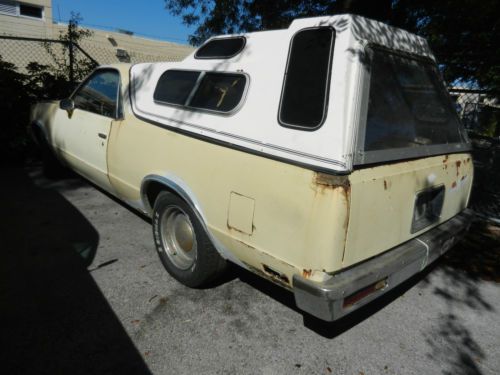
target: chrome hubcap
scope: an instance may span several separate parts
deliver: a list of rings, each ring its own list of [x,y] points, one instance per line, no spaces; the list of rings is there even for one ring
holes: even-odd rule
[[[187,270],[193,265],[196,259],[197,251],[197,247],[195,234],[193,226],[187,214],[179,207],[172,206],[166,209],[161,218],[161,236],[164,248],[168,257],[175,266],[182,270]]]

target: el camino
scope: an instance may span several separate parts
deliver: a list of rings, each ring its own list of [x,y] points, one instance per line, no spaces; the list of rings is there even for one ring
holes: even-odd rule
[[[293,291],[298,308],[323,320],[334,321],[373,300],[420,271],[453,246],[471,223],[467,208],[473,177],[470,143],[452,105],[427,42],[414,34],[357,16],[341,15],[294,20],[288,29],[213,37],[182,62],[102,65],[86,78],[70,97],[59,102],[40,103],[32,109],[31,126],[38,143],[46,150],[47,169],[58,161],[153,219],[153,239],[164,267],[176,279],[189,287],[199,287],[215,279],[230,261]]]

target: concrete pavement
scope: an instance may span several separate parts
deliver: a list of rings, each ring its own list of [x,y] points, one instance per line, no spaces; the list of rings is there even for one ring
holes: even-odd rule
[[[500,370],[500,264],[500,231],[484,242],[473,237],[428,272],[409,281],[380,300],[335,324],[325,324],[304,316],[294,305],[292,294],[235,266],[222,282],[208,289],[193,290],[180,285],[164,271],[153,246],[150,223],[78,177],[72,177],[59,181],[50,181],[41,176],[39,168],[4,170],[2,179],[1,224],[1,248],[4,258],[0,263],[0,294],[2,331],[2,372],[7,374],[298,374],[497,374]],[[485,254],[495,255],[484,264]],[[474,263],[465,261],[469,256],[474,257]]]

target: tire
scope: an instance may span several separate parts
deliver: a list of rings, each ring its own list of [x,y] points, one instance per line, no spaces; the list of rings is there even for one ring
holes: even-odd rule
[[[47,178],[52,179],[56,179],[64,175],[65,169],[52,152],[47,145],[42,145],[42,151],[41,149],[42,157],[43,173]]]
[[[153,212],[153,234],[157,251],[161,261],[170,275],[183,284],[193,288],[197,288],[205,286],[222,274],[226,266],[226,262],[218,253],[192,209],[186,202],[176,195],[169,192],[161,192],[156,199]]]

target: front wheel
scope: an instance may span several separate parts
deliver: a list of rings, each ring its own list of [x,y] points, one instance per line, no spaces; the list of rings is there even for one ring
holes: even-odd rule
[[[163,264],[169,274],[186,286],[193,287],[200,287],[209,283],[223,272],[226,262],[219,254],[212,244],[200,222],[189,205],[179,197],[169,192],[161,192],[155,202],[153,214],[153,233],[157,250]]]

